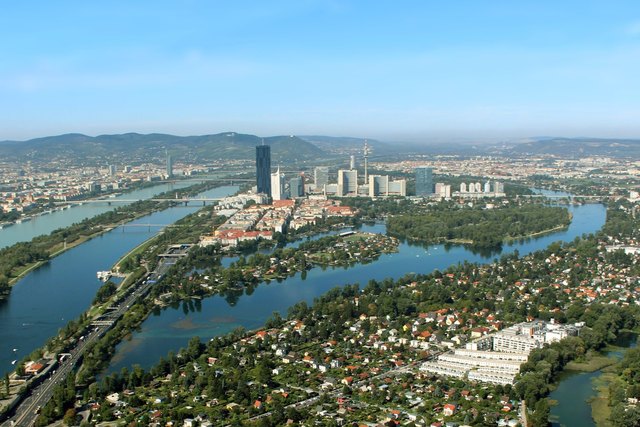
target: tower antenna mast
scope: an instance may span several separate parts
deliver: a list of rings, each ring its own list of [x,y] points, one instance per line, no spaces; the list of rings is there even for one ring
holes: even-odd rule
[[[368,184],[368,157],[371,152],[371,149],[367,142],[365,138],[364,145],[363,153],[364,155],[364,176],[365,184]]]

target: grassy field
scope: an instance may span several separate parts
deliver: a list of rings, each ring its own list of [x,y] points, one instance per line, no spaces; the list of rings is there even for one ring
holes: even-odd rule
[[[574,361],[569,362],[565,367],[566,371],[567,370],[586,372],[594,372],[608,366],[615,364],[616,360],[613,358],[608,357],[597,352],[589,352],[586,357],[585,361],[578,362]]]
[[[605,427],[611,424],[609,420],[611,413],[611,408],[609,405],[610,387],[617,379],[616,375],[612,372],[606,372],[612,368],[609,368],[597,379],[595,383],[598,395],[590,401],[592,409],[592,416],[597,427]]]

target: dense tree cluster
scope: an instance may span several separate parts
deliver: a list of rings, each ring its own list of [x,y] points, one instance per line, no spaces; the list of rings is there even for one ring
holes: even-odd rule
[[[527,204],[517,207],[506,207],[494,209],[466,208],[455,210],[434,208],[430,211],[418,215],[410,214],[390,216],[387,221],[387,229],[390,235],[428,243],[446,241],[468,241],[473,247],[484,248],[491,248],[498,247],[507,239],[514,239],[568,225],[571,220],[570,214],[566,209],[535,204]]]
[[[609,403],[612,408],[610,419],[614,427],[630,427],[640,425],[640,407],[637,403],[640,398],[640,349],[636,348],[627,350],[622,360],[617,367],[616,372],[617,376],[610,385],[609,390],[610,401]]]

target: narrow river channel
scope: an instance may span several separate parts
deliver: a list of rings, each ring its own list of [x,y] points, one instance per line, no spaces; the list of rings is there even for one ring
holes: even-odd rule
[[[27,275],[14,286],[9,298],[0,302],[0,375],[13,370],[12,361],[21,359],[42,345],[70,320],[75,319],[89,307],[101,283],[96,276],[97,271],[110,269],[115,262],[124,254],[160,231],[159,227],[133,227],[131,228],[117,228],[75,247],[53,259],[45,265]],[[170,224],[201,208],[201,203],[194,206],[177,206],[137,219],[134,223]],[[196,196],[221,197],[232,194],[238,190],[238,186],[224,186],[207,191]]]
[[[253,329],[260,327],[275,310],[285,315],[287,308],[300,301],[312,302],[314,298],[337,286],[355,282],[365,285],[371,279],[398,278],[410,272],[426,273],[465,261],[484,263],[490,262],[500,254],[487,257],[475,253],[461,246],[454,246],[446,249],[444,244],[426,247],[406,244],[401,244],[398,253],[383,255],[375,262],[346,268],[311,269],[303,280],[300,273],[282,281],[259,285],[251,295],[243,295],[231,305],[222,295],[181,303],[177,306],[165,308],[150,316],[130,338],[119,345],[107,373],[119,371],[123,367],[129,368],[137,364],[147,369],[169,352],[185,347],[191,337],[198,336],[204,340],[227,333],[238,327]],[[573,215],[573,221],[567,230],[504,246],[502,253],[510,253],[517,249],[522,256],[545,247],[556,241],[571,241],[580,236],[598,231],[604,223],[607,209],[599,203],[568,207]],[[365,226],[362,230],[380,233],[385,233],[385,225],[380,224],[372,226]]]
[[[595,427],[595,423],[592,417],[592,409],[590,400],[597,396],[596,381],[603,373],[601,369],[594,372],[565,371],[562,375],[557,388],[550,394],[549,398],[559,403],[552,407],[550,419],[553,427]],[[626,349],[637,347],[637,334],[622,333],[614,344],[622,349],[618,350],[606,351],[606,356],[620,360],[623,356]]]

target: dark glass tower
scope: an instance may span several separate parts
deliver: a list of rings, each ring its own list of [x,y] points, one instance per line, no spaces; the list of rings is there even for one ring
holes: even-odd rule
[[[270,150],[270,146],[266,145],[256,146],[256,172],[257,192],[265,194],[271,197],[271,173]]]
[[[432,168],[426,167],[416,167],[415,170],[415,178],[416,182],[415,187],[417,197],[418,196],[429,196],[433,194],[433,181]]]

